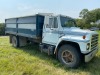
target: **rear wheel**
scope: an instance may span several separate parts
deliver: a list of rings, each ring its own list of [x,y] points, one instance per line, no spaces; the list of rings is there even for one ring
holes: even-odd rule
[[[59,61],[67,67],[73,68],[77,68],[79,65],[81,61],[81,57],[79,51],[78,53],[77,49],[70,45],[65,45],[61,46],[61,47],[58,52],[58,57]]]
[[[15,47],[19,47],[19,38],[17,36],[13,36],[12,39],[12,46]]]

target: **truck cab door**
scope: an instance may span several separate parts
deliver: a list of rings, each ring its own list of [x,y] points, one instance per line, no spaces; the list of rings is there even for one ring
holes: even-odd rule
[[[49,22],[45,25],[44,24],[43,37],[43,41],[42,42],[47,44],[56,45],[58,41],[59,37],[59,30],[57,17],[50,17],[47,19],[45,20],[49,20],[45,22]]]

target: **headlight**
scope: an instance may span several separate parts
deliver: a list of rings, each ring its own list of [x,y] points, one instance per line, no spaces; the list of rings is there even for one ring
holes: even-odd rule
[[[90,43],[88,43],[86,47],[87,50],[91,49],[90,48]]]

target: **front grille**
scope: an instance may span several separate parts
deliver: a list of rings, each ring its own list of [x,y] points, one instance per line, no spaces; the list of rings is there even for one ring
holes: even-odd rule
[[[99,38],[98,34],[94,34],[93,36],[92,34],[91,43],[91,50],[96,50],[98,47],[98,36]]]

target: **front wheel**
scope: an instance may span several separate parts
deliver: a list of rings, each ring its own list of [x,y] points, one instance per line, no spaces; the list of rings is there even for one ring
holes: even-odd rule
[[[70,45],[65,45],[61,46],[61,47],[58,52],[58,57],[59,61],[67,67],[73,68],[77,68],[79,65],[81,61],[81,57],[80,54],[77,49]]]

